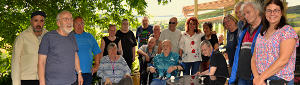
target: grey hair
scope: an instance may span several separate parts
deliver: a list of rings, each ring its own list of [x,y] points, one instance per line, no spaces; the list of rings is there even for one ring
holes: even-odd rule
[[[155,27],[159,27],[160,29],[160,25],[159,24],[155,24],[152,29],[154,30]]]
[[[244,5],[244,2],[243,1],[239,1],[241,2],[236,3],[234,7],[236,10],[237,7],[241,7],[243,3]]]
[[[113,48],[113,47],[118,46],[114,43],[109,43],[107,47],[107,51]]]
[[[58,13],[57,17],[56,18],[57,22],[59,20],[61,15],[65,13],[69,13],[72,14],[70,11],[64,10],[62,12]]]
[[[205,45],[209,47],[212,47],[211,43],[207,40],[203,40],[200,44],[200,48],[201,47]]]
[[[246,3],[242,4],[240,10],[243,15],[245,14],[241,11],[243,11],[245,6],[250,5],[254,8],[254,9],[259,11],[259,16],[262,16],[263,15],[263,11],[262,8],[261,3],[257,2],[244,2]]]

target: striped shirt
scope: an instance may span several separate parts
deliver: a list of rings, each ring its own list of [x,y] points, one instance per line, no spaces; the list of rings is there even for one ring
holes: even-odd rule
[[[126,62],[124,58],[121,55],[120,58],[116,61],[114,62],[110,60],[109,56],[107,56],[109,55],[105,56],[101,59],[99,68],[97,74],[100,78],[101,77],[104,82],[105,82],[106,78],[109,78],[112,83],[118,83],[123,77],[124,79],[124,75],[130,75],[131,71]]]
[[[294,79],[295,62],[296,56],[296,47],[299,46],[299,42],[298,37],[295,31],[291,26],[287,25],[286,25],[280,29],[276,30],[271,37],[268,38],[270,39],[265,39],[265,37],[260,35],[258,36],[255,47],[256,46],[255,51],[256,49],[256,55],[254,55],[256,58],[256,66],[259,74],[260,73],[264,72],[267,69],[279,58],[280,54],[280,45],[281,41],[288,39],[295,38],[297,41],[295,48],[288,62],[285,66],[283,66],[285,67],[275,74],[275,76],[277,76],[287,81],[292,81],[290,80]]]

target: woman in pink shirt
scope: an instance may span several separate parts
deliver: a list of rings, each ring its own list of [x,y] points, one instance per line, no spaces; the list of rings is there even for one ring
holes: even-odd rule
[[[260,34],[257,38],[257,40],[255,46],[255,50],[253,56],[251,60],[251,68],[254,76],[253,83],[255,85],[264,85],[267,83],[265,82],[270,83],[274,81],[278,81],[284,83],[288,85],[293,85],[294,81],[295,60],[296,58],[296,47],[299,45],[298,40],[299,42],[298,37],[296,33],[292,27],[286,23],[286,19],[284,15],[284,8],[282,2],[279,0],[271,0],[265,5],[264,12],[265,10],[264,24]]]

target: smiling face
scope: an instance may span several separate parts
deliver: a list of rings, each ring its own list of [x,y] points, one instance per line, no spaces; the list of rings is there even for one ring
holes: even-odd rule
[[[266,5],[266,13],[265,11],[266,18],[270,24],[275,24],[275,25],[279,23],[282,16],[282,12],[280,8],[281,7],[277,5],[272,3],[273,4],[269,4],[267,7]]]
[[[73,30],[73,21],[72,14],[68,12],[64,12],[62,13],[61,13],[59,18],[57,22],[58,27],[65,33],[68,34]]]
[[[201,47],[201,53],[205,56],[211,56],[212,48],[211,46],[207,46],[207,44],[203,45]]]
[[[153,48],[154,47],[156,43],[156,39],[152,37],[150,39],[149,37],[148,46],[149,48]]]
[[[116,32],[116,26],[110,26],[108,32],[109,30],[109,36],[115,36]]]
[[[123,20],[122,22],[121,29],[125,31],[129,30],[129,25],[128,20]]]
[[[37,16],[32,17],[30,23],[31,21],[31,26],[33,27],[33,31],[36,32],[42,32],[45,22],[44,17],[40,15],[35,15]]]
[[[189,31],[193,31],[193,33],[196,28],[196,24],[197,25],[193,20],[190,20],[189,24],[188,28],[189,26]]]
[[[84,32],[84,23],[83,19],[79,18],[77,18],[74,23],[74,29],[75,33],[80,34]]]
[[[203,30],[205,34],[205,35],[209,35],[211,32],[211,30],[207,24],[203,24]]]

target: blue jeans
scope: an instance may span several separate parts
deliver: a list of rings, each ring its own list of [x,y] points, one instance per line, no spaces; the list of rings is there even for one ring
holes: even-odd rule
[[[83,81],[84,79],[83,85],[91,85],[92,83],[92,73],[82,73]]]
[[[183,74],[186,75],[194,75],[199,69],[200,63],[202,62],[198,61],[195,61],[197,62],[182,62],[182,63],[184,70]],[[191,74],[190,73],[190,69],[192,69]]]
[[[166,80],[154,79],[153,79],[150,85],[166,85]]]
[[[253,81],[251,80],[247,80],[240,78],[238,80],[238,85],[253,85]]]
[[[276,76],[272,76],[267,79],[268,80],[279,80],[282,79]],[[290,81],[288,81],[287,85],[294,85],[294,79]]]

